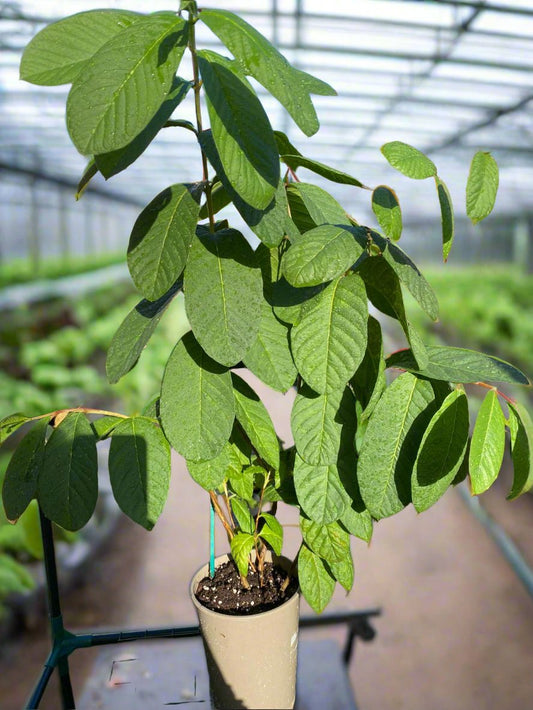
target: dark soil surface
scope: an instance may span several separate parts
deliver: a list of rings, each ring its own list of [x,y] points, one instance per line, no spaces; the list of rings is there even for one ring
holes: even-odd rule
[[[270,563],[265,563],[262,586],[258,572],[250,572],[247,579],[251,588],[246,589],[242,586],[239,573],[233,561],[222,564],[216,570],[213,579],[206,577],[200,581],[196,592],[196,597],[200,603],[212,610],[229,615],[251,615],[267,611],[280,605],[290,598],[297,590],[297,581],[292,579],[286,590],[282,591],[282,586],[288,574],[281,568]]]

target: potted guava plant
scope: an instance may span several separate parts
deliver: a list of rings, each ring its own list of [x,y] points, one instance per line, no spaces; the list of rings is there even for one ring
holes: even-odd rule
[[[150,530],[164,507],[170,476],[170,446],[185,458],[192,478],[203,488],[228,537],[229,556],[207,564],[194,579],[191,590],[202,628],[216,707],[288,708],[293,706],[299,592],[318,613],[327,606],[337,582],[349,591],[354,580],[350,536],[370,541],[374,524],[412,504],[420,513],[436,502],[452,484],[469,477],[473,494],[485,492],[500,472],[508,428],[515,477],[509,498],[517,497],[533,485],[533,425],[525,408],[496,389],[499,382],[528,385],[528,378],[511,364],[485,354],[455,347],[426,346],[406,316],[402,289],[407,289],[431,320],[438,317],[437,297],[416,265],[397,244],[403,228],[398,195],[386,185],[369,188],[357,178],[306,157],[272,126],[248,76],[276,98],[307,137],[320,128],[310,94],[335,95],[330,85],[295,68],[255,29],[230,11],[199,8],[193,0],[182,0],[179,10],[146,14],[111,9],[82,12],[47,26],[30,41],[21,63],[21,79],[42,85],[72,84],[66,106],[67,128],[75,147],[90,160],[80,183],[80,193],[98,171],[108,180],[134,163],[161,130],[187,131],[198,146],[198,181],[173,184],[152,199],[133,225],[127,256],[130,274],[143,299],[125,318],[109,346],[106,375],[113,384],[133,368],[170,303],[182,292],[190,328],[180,335],[163,372],[160,392],[138,416],[79,407],[41,414],[11,414],[0,422],[2,441],[24,424],[32,424],[13,454],[2,489],[6,515],[14,523],[35,497],[46,517],[70,531],[83,527],[93,513],[98,493],[96,448],[99,441],[110,438],[109,471],[114,497],[125,515]],[[433,179],[442,222],[443,254],[447,259],[455,235],[451,197],[433,162],[415,147],[392,141],[381,149],[390,165],[412,179]],[[490,153],[475,154],[466,185],[467,213],[475,223],[491,213],[498,185],[498,168]],[[284,446],[260,397],[237,372],[244,367],[279,393],[297,388],[290,420],[295,445]],[[363,226],[321,187],[300,179],[300,168],[329,181],[368,191],[376,223]],[[279,505],[298,507],[302,541],[295,561],[282,560],[283,529],[276,516]],[[385,358],[381,324],[376,312],[400,322],[408,347]],[[213,32],[230,56],[198,48],[195,29],[199,21]],[[488,389],[471,434],[466,382]],[[256,249],[224,216],[224,207],[232,206],[260,242]],[[186,99],[194,104],[196,123],[178,117]],[[192,68],[190,81],[177,75],[185,53]]]

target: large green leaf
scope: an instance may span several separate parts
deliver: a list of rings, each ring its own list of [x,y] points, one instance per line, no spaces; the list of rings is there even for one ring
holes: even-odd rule
[[[198,61],[205,91],[213,138],[225,173],[232,187],[245,202],[256,209],[263,210],[271,203],[279,183],[280,169],[277,148],[269,119],[251,86],[240,76],[234,63],[213,52],[203,50],[198,53]]]
[[[191,244],[194,238],[199,211],[200,194],[194,185],[175,184],[167,188],[156,196],[140,214],[135,223],[130,237],[128,249],[128,266],[134,284],[148,300],[155,301],[164,295],[181,274],[185,266]]]
[[[305,545],[300,548],[298,556],[298,577],[301,590],[304,597],[313,610],[317,613],[321,613],[330,601],[334,591],[335,585],[335,580],[329,572],[323,560]]]
[[[292,219],[302,232],[324,224],[346,225],[351,228],[351,223],[342,206],[327,192],[314,184],[299,182],[290,184],[287,189],[287,194],[291,211]]]
[[[319,127],[317,116],[310,98],[311,93],[323,95],[335,95],[335,91],[328,84],[291,66],[283,56],[253,27],[236,15],[228,11],[203,9],[200,18],[221,40],[239,62],[244,72],[252,76],[268,90],[287,110],[304,133],[309,136],[315,134]]]
[[[495,203],[499,182],[499,170],[496,162],[490,153],[480,151],[475,154],[472,160],[466,188],[466,207],[467,215],[475,225],[489,215],[493,208]]]
[[[153,528],[162,511],[167,498],[170,479],[170,448],[160,428],[149,419],[144,417],[134,417],[123,421],[112,431],[109,455],[109,474],[114,497],[122,511],[135,522],[149,530]]]
[[[255,540],[254,536],[248,533],[238,532],[231,540],[231,553],[234,560],[240,573],[244,577],[246,577],[248,573],[249,561],[249,556],[254,546]]]
[[[423,179],[437,175],[437,171],[436,167],[432,161],[420,151],[414,147],[400,141],[394,141],[382,145],[381,152],[390,164],[393,167],[408,177],[415,179]]]
[[[134,367],[166,309],[175,296],[181,286],[181,282],[176,282],[168,292],[155,302],[144,299],[137,304],[126,317],[117,330],[112,339],[108,350],[106,362],[106,371],[109,382],[113,384],[117,382]]]
[[[495,481],[502,465],[505,446],[505,418],[498,399],[497,391],[493,389],[487,393],[482,403],[477,416],[472,436],[469,455],[469,470],[472,492],[476,495],[486,491]]]
[[[228,228],[214,233],[199,233],[193,241],[185,271],[184,284],[186,311],[194,333],[199,342],[208,354],[220,363],[230,366],[240,362],[256,339],[261,320],[262,286],[261,273],[253,250],[241,233]]]
[[[221,452],[231,433],[235,414],[235,407],[230,373],[206,354],[191,333],[187,333],[176,345],[167,363],[163,377],[161,393],[160,414],[164,432],[172,446],[187,459],[198,460],[206,460],[214,458]]]
[[[294,359],[299,372],[310,387],[320,394],[335,390],[342,390],[361,362],[365,353],[367,342],[367,326],[368,312],[366,291],[362,279],[355,273],[344,277],[339,277],[303,307],[300,320],[291,333],[291,346]]]
[[[264,523],[259,533],[260,537],[264,539],[269,544],[276,555],[281,555],[283,542],[283,528],[277,519],[272,515],[264,512],[260,517]]]
[[[193,480],[205,489],[209,491],[216,489],[220,486],[228,475],[228,471],[231,467],[233,452],[233,447],[228,441],[217,456],[211,459],[198,461],[186,460],[187,468]]]
[[[297,453],[294,466],[294,483],[299,504],[307,516],[316,523],[323,525],[334,522],[340,518],[351,502],[339,476],[338,470],[335,464],[320,466],[308,465]]]
[[[36,495],[38,478],[43,464],[46,432],[49,420],[45,418],[37,422],[24,437],[11,457],[5,473],[2,490],[2,497],[7,518],[11,521],[16,521],[26,509],[30,502]]]
[[[317,523],[301,515],[300,520],[300,527],[305,544],[314,552],[328,563],[342,562],[350,550],[350,540],[349,533],[345,530],[336,522],[325,525]]]
[[[362,253],[362,249],[348,228],[325,224],[307,232],[294,244],[286,252],[282,261],[282,273],[290,284],[296,287],[317,285],[333,279],[339,276],[351,267]]]
[[[169,92],[188,39],[187,23],[175,14],[162,12],[141,18],[105,43],[85,64],[81,73],[75,78],[67,102],[67,128],[75,147],[84,155],[106,153],[126,146],[144,129],[159,109]]]
[[[18,412],[7,416],[0,421],[0,445],[24,424],[30,420],[30,417]]]
[[[259,456],[270,466],[275,469],[279,468],[280,463],[279,444],[277,436],[269,414],[261,400],[251,387],[241,378],[233,372],[231,375],[235,400],[236,417]]]
[[[387,237],[396,242],[401,236],[402,230],[402,215],[400,205],[396,193],[390,188],[384,185],[380,185],[373,190],[372,197],[372,209],[380,225]]]
[[[412,474],[412,498],[415,509],[419,512],[426,510],[442,496],[454,479],[464,459],[469,435],[469,418],[467,397],[462,390],[454,390],[447,397],[439,409],[433,416],[423,437]]]
[[[435,179],[441,214],[443,254],[443,259],[446,263],[453,244],[455,231],[454,212],[450,193],[445,183],[436,175]]]
[[[355,400],[349,388],[339,392],[332,392],[322,395],[318,395],[309,388],[305,386],[300,389],[295,399],[291,414],[291,427],[297,451],[303,460],[312,465],[334,465],[338,462],[341,443],[347,442],[353,442],[355,434]]]
[[[250,512],[248,503],[235,496],[230,499],[231,510],[241,531],[245,533],[253,534],[255,529],[255,523]]]
[[[379,519],[395,514],[404,508],[411,500],[411,477],[412,469],[424,431],[435,410],[433,390],[429,382],[418,379],[408,372],[399,377],[386,389],[375,408],[362,443],[358,464],[358,480],[362,497],[373,518]]]
[[[522,404],[516,402],[509,405],[509,425],[511,436],[511,453],[514,470],[513,484],[507,499],[512,500],[533,487],[533,423],[528,412]]]
[[[328,563],[328,566],[336,580],[340,583],[347,592],[350,592],[353,586],[354,578],[354,565],[351,550],[348,550],[346,555],[342,561]]]
[[[139,14],[124,10],[99,9],[82,12],[70,16],[46,26],[29,42],[24,51],[20,66],[20,78],[31,83],[41,85],[58,85],[72,82],[91,57],[110,39],[141,18]]]
[[[392,367],[407,370],[433,379],[461,383],[469,383],[481,381],[502,382],[525,385],[530,385],[529,379],[522,372],[512,365],[501,359],[468,349],[443,346],[427,346],[428,362],[424,369],[419,369],[410,349],[402,350],[392,354],[387,360],[387,367]]]
[[[73,531],[81,528],[87,523],[94,511],[98,494],[98,467],[95,435],[85,415],[79,412],[69,413],[53,432],[46,445],[43,465],[39,476],[37,498],[45,516],[65,529]]]
[[[363,359],[350,381],[357,400],[362,404],[361,418],[366,420],[370,416],[386,385],[385,370],[385,361],[383,355],[383,339],[380,323],[370,315],[367,324],[367,345]]]

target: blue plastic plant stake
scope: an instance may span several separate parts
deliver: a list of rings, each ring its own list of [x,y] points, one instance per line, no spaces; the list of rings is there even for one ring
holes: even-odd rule
[[[215,512],[213,504],[211,502],[210,509],[210,551],[209,570],[209,574],[210,578],[213,578],[215,573]]]

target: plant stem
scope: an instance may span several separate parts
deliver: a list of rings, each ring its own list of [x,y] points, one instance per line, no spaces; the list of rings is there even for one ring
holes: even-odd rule
[[[479,381],[472,384],[480,386],[487,389],[496,391],[497,395],[501,396],[504,400],[513,405],[516,401],[506,395],[497,388],[488,384],[484,382]]]
[[[215,511],[227,533],[229,541],[234,537],[234,533],[230,526],[222,509],[218,501],[215,491],[210,491],[209,494]]]
[[[128,419],[128,416],[120,413],[104,410],[84,407],[74,407],[76,408],[63,409],[57,410],[30,418],[28,421],[33,421],[45,418],[47,417],[51,419],[56,417],[59,415],[67,415],[74,412],[81,412],[87,414],[98,414],[107,416],[111,416],[119,418]]]

